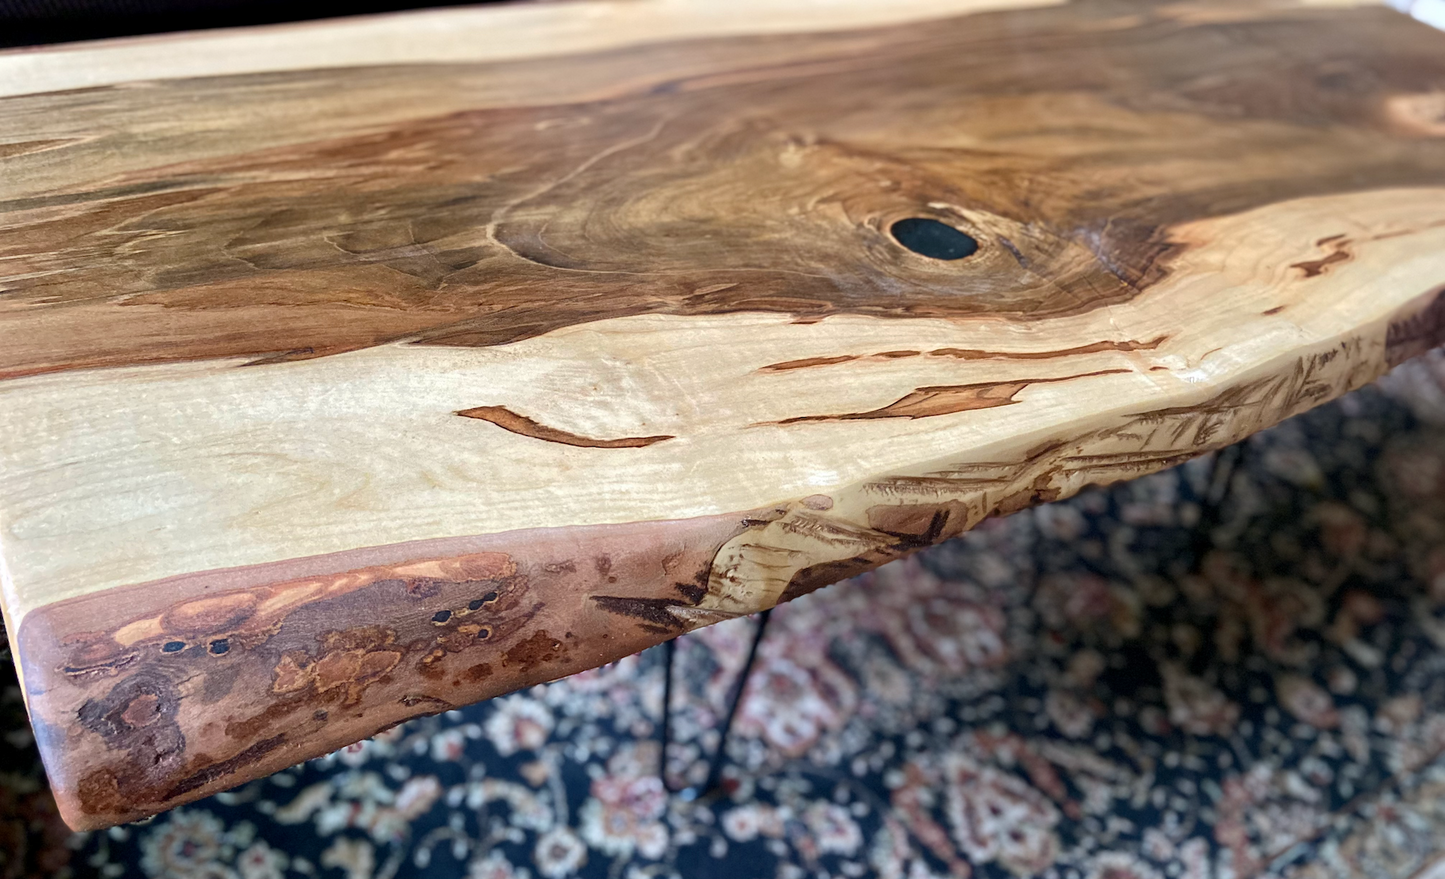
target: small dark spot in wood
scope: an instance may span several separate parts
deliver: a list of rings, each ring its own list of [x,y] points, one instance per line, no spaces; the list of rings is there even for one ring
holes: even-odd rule
[[[518,665],[524,672],[539,664],[552,662],[565,657],[567,651],[563,643],[555,639],[545,630],[539,630],[531,637],[519,643],[503,655],[503,665]]]
[[[978,242],[972,236],[932,218],[913,217],[897,221],[890,228],[890,234],[904,247],[927,258],[950,261],[969,257],[978,250]]]
[[[175,653],[184,649],[186,645],[181,641],[172,641],[165,643],[162,647],[162,651],[165,653]]]
[[[492,636],[491,628],[483,626],[478,631],[476,637],[479,640],[486,640]]]
[[[481,598],[484,603],[496,601],[498,597],[498,592],[494,591],[490,591]]]
[[[483,604],[483,599],[475,599],[470,601],[467,606],[469,611],[475,611],[481,608]]]
[[[1284,310],[1287,306],[1281,305],[1264,311],[1261,314],[1267,316],[1276,314]]]
[[[479,663],[468,668],[462,673],[461,678],[470,683],[476,683],[486,679],[492,675],[493,670],[489,663]]]
[[[224,655],[229,651],[230,647],[227,639],[217,639],[210,644],[210,653],[214,655]]]
[[[320,721],[326,721],[329,715],[325,709],[318,709],[313,714],[313,719]]]
[[[432,620],[434,623],[443,624],[447,622],[451,617],[453,613],[449,610],[442,610],[437,612],[433,615]]]

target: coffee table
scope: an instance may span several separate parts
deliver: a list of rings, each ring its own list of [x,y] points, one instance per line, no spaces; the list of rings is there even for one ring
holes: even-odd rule
[[[449,10],[0,53],[0,596],[45,766],[67,823],[86,829],[137,819],[341,747],[397,723],[600,665],[700,626],[755,612],[966,531],[984,519],[1165,467],[1221,447],[1353,388],[1445,339],[1445,34],[1373,3],[1209,0],[841,0],[835,1],[582,0]]]

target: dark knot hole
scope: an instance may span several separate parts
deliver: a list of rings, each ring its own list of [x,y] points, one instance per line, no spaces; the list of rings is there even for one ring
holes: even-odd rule
[[[941,260],[957,260],[970,256],[978,250],[979,245],[975,238],[942,222],[931,218],[913,217],[895,221],[890,228],[891,235],[904,247],[925,257]]]

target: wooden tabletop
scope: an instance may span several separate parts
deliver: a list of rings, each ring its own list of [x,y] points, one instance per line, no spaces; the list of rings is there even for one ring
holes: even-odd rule
[[[1445,35],[1379,5],[1293,0],[944,0],[714,3],[709,0],[587,0],[452,10],[0,53],[0,595],[46,767],[67,822],[80,829],[136,819],[335,749],[396,723],[597,666],[699,626],[760,610],[1030,505],[1170,465],[1231,442],[1360,385],[1445,338]]]

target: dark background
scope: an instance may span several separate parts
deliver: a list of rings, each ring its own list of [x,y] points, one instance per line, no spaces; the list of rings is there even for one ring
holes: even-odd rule
[[[420,3],[397,0],[352,0],[344,5],[314,0],[0,0],[0,47],[14,47],[185,30],[277,23],[347,15],[371,14],[420,7],[439,7],[464,4],[442,0]]]

